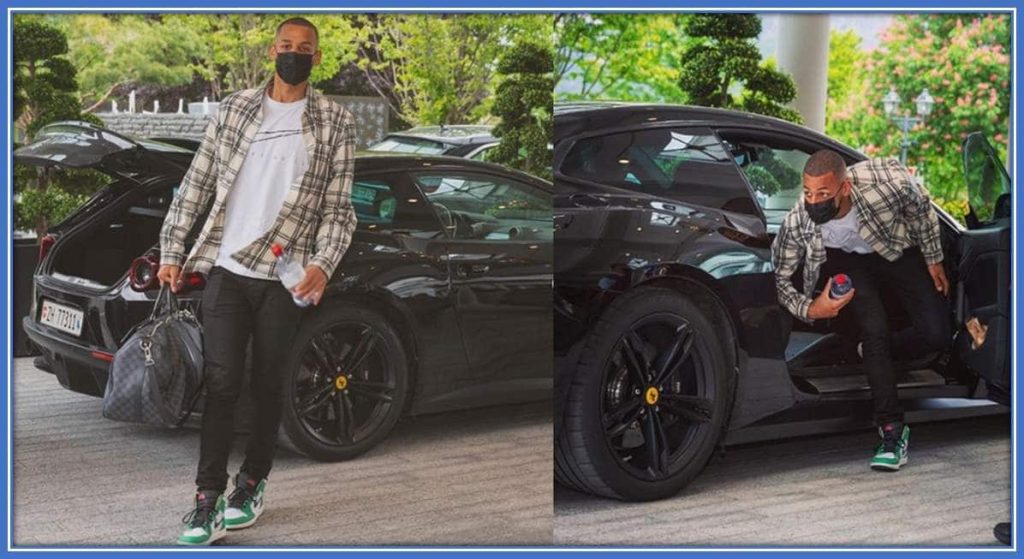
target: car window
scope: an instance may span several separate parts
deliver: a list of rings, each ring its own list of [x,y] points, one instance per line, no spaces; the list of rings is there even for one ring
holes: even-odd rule
[[[379,142],[369,147],[368,150],[373,151],[381,151],[405,153],[436,154],[442,154],[446,149],[444,144],[440,142],[425,139],[397,136],[388,136]]]
[[[551,194],[519,181],[493,175],[472,173],[419,173],[414,175],[414,179],[436,211],[440,220],[453,238],[505,241],[534,240],[550,241],[552,237],[552,209]]]
[[[782,140],[774,141],[770,138],[764,139],[753,139],[723,134],[722,139],[753,190],[756,200],[763,210],[769,223],[781,222],[785,215],[802,197],[802,171],[811,154],[805,149],[787,145]]]
[[[474,154],[469,157],[473,160],[485,161],[489,161],[489,156],[493,151],[497,144],[492,144],[479,149]]]
[[[560,168],[561,174],[592,182],[725,210],[758,215],[749,190],[733,163],[731,155],[708,129],[658,128],[616,133],[581,139],[570,150]]]
[[[390,184],[381,180],[355,180],[352,185],[351,199],[357,216],[359,227],[368,227],[369,225],[386,226],[393,223],[397,204],[397,199],[393,192]]]

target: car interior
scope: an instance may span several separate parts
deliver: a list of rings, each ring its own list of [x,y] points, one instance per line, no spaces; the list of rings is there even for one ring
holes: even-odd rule
[[[414,178],[452,238],[460,239],[497,240],[552,240],[550,195],[526,185],[486,175],[447,175],[415,174]]]
[[[757,216],[758,212],[751,202],[745,189],[737,187],[736,173],[728,154],[715,136],[705,129],[653,128],[581,139],[575,144],[559,170],[566,175],[631,191],[666,197],[676,197],[689,203]]]
[[[51,272],[56,277],[97,288],[110,286],[121,280],[128,272],[132,261],[152,248],[152,240],[157,238],[176,188],[166,184],[146,187],[130,186],[131,191],[111,208],[101,211],[111,211],[110,218],[91,221],[85,229],[66,239],[55,252]],[[79,220],[89,213],[89,203],[75,216]],[[107,192],[123,191],[115,184]]]

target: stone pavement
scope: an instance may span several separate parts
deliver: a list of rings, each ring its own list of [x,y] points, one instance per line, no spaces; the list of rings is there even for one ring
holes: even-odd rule
[[[383,444],[355,461],[323,464],[281,448],[268,488],[266,510],[255,527],[229,534],[223,545],[368,545],[413,544],[543,545],[551,542],[552,511],[551,404],[542,403],[406,418]],[[181,529],[181,517],[191,509],[199,432],[195,429],[172,430],[115,422],[101,418],[101,400],[64,390],[52,375],[34,369],[31,358],[14,359],[13,478],[13,545],[172,545]],[[230,464],[232,473],[239,467],[245,436],[237,437]]]
[[[728,449],[724,457],[715,456],[701,475],[678,497],[650,503],[624,503],[593,498],[556,486],[554,543],[563,545],[590,544],[715,546],[816,546],[839,545],[862,546],[936,546],[999,545],[992,535],[993,524],[1010,519],[1010,423],[1007,415],[935,423],[911,425],[910,463],[897,473],[872,472],[867,465],[877,435],[868,431],[756,444]]]

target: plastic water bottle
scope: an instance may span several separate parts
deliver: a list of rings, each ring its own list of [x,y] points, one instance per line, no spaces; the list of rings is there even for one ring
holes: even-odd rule
[[[276,272],[283,285],[291,292],[293,288],[301,282],[305,275],[305,271],[299,263],[291,259],[289,255],[284,252],[282,247],[278,244],[273,244],[271,249],[277,260]],[[301,307],[307,307],[311,302],[292,293],[293,300],[295,304]]]
[[[847,293],[853,288],[852,280],[845,274],[838,274],[833,278],[829,294],[831,299],[839,299]]]

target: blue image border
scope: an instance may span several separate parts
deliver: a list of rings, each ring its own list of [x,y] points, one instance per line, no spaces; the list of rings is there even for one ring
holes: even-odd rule
[[[5,540],[0,555],[17,555],[35,557],[55,557],[76,554],[92,555],[177,557],[198,552],[255,553],[265,556],[343,552],[346,557],[382,558],[414,555],[468,557],[485,556],[562,557],[582,554],[606,557],[623,557],[644,554],[723,558],[752,555],[770,557],[814,557],[829,554],[840,554],[845,557],[913,556],[972,557],[994,553],[1000,556],[1016,556],[1024,554],[1015,540],[1015,547],[913,548],[814,548],[745,547],[741,548],[603,547],[467,547],[340,547],[306,546],[299,548],[244,548],[222,547],[188,550],[170,546],[156,548],[112,547],[37,548],[22,546],[12,548],[12,451],[10,413],[13,366],[12,263],[11,152],[13,134],[9,125],[3,164],[7,196],[2,199],[1,226],[8,237],[1,250],[6,267],[6,291],[3,303],[8,320],[0,324],[0,331],[6,341],[9,368],[0,418],[4,440],[0,453],[7,468],[7,482],[1,488],[6,515]],[[811,12],[865,12],[948,11],[981,12],[1011,10],[1013,20],[1013,50],[1010,163],[1011,177],[1021,165],[1017,136],[1019,114],[1017,110],[1016,83],[1021,67],[1017,55],[1017,39],[1022,27],[1017,13],[1018,2],[999,1],[987,2],[982,6],[965,6],[961,3],[937,1],[907,1],[896,4],[877,0],[853,3],[796,1],[756,3],[752,1],[682,2],[644,0],[627,3],[620,0],[564,0],[555,2],[540,0],[507,0],[497,5],[481,0],[407,0],[332,2],[321,0],[308,0],[289,7],[269,0],[203,2],[175,0],[163,0],[157,5],[141,6],[139,1],[111,0],[100,3],[88,3],[65,0],[46,2],[45,9],[71,12],[108,9],[112,11],[163,11],[167,9],[205,11],[234,10],[299,13],[317,11],[496,11],[500,12],[531,11],[539,12],[608,10],[624,12],[694,10],[714,11],[735,10],[769,12],[794,9]],[[11,24],[12,9],[27,12],[40,11],[44,6],[38,2],[4,0],[1,18],[6,37],[2,49],[5,76],[10,76]],[[1012,514],[1016,526],[1020,475],[1017,469],[1017,434],[1021,419],[1013,414],[1011,439],[1013,443],[1011,465],[1013,479]],[[1017,248],[1021,233],[1016,221],[1024,205],[1014,191],[1012,287],[1015,294],[1020,270]],[[1019,333],[1015,330],[1021,299],[1014,297],[1012,317],[1015,331],[1011,370],[1016,374]],[[1,114],[7,123],[11,109],[11,81],[8,77]],[[1013,382],[1013,410],[1017,409],[1017,386]]]

